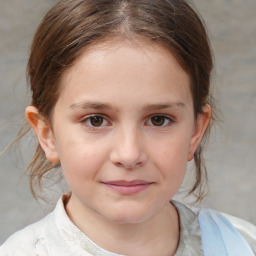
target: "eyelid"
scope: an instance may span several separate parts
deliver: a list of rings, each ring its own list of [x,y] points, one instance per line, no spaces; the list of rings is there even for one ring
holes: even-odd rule
[[[161,126],[157,126],[152,124],[148,126],[151,126],[159,128],[163,128],[167,127],[176,122],[176,120],[173,116],[166,114],[153,114],[151,115],[147,118],[146,123],[150,121],[151,119],[152,118],[157,116],[167,118],[165,119],[169,120],[169,123],[167,125]]]
[[[88,114],[83,117],[80,122],[81,123],[85,126],[91,129],[99,129],[107,126],[111,126],[109,125],[107,125],[110,124],[111,124],[107,117],[106,116],[106,115],[98,113],[94,113],[96,114]],[[85,124],[91,117],[94,117],[97,116],[104,118],[102,119],[107,122],[107,123],[109,123],[106,125],[96,126]]]

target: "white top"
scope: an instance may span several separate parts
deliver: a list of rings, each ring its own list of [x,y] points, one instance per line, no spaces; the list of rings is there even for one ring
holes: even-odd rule
[[[101,256],[121,256],[119,255],[105,250],[97,245],[76,227],[69,218],[66,213],[63,201],[65,200],[66,196],[65,195],[58,201],[54,211],[41,220],[17,232],[8,239],[0,248],[0,256],[68,256],[72,255],[81,256],[90,256],[94,255]],[[180,222],[180,239],[178,249],[175,256],[199,256],[203,255],[200,228],[196,214],[184,205],[177,202],[172,202],[179,212]],[[226,216],[245,238],[252,248],[256,255],[256,227],[250,223],[234,217],[226,215]]]

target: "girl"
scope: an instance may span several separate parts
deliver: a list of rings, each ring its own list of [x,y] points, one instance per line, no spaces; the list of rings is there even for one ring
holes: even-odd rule
[[[32,192],[36,198],[45,178],[50,179],[50,174],[55,175],[59,166],[71,191],[60,198],[54,211],[45,218],[12,235],[0,249],[0,255],[139,255],[253,255],[256,251],[256,228],[247,222],[209,210],[192,211],[184,205],[171,200],[180,187],[185,174],[188,161],[194,160],[196,171],[195,182],[189,193],[198,192],[197,200],[203,198],[204,174],[202,154],[204,143],[208,135],[213,117],[210,90],[210,76],[212,68],[212,58],[207,35],[203,24],[188,2],[180,0],[60,0],[45,16],[35,35],[28,64],[28,75],[31,83],[32,101],[26,110],[27,120],[36,133],[39,143],[34,156],[29,166]]]

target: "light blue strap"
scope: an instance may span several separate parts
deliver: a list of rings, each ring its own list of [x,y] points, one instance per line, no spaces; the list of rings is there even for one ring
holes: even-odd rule
[[[199,221],[202,237],[202,241],[204,253],[205,256],[254,256],[252,250],[246,241],[234,227],[229,220],[220,213],[212,210],[204,209],[199,212]]]

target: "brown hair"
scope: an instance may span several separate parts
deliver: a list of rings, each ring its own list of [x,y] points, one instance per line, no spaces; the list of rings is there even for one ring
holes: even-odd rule
[[[203,106],[209,102],[210,98],[209,88],[210,84],[210,76],[212,69],[212,56],[207,35],[204,24],[188,2],[184,0],[59,0],[56,4],[46,15],[37,30],[32,45],[27,70],[32,92],[32,100],[31,105],[35,106],[43,116],[49,120],[51,119],[51,113],[60,93],[60,82],[63,74],[74,62],[84,49],[90,45],[99,43],[107,39],[114,37],[127,38],[131,40],[138,36],[167,48],[172,52],[180,64],[189,75],[191,80],[191,90],[193,98],[195,117],[202,112]],[[42,188],[42,178],[49,177],[50,171],[61,164],[48,162],[40,145],[38,144],[35,154],[28,167],[31,189],[34,196],[39,196],[35,188]],[[196,169],[195,182],[189,193],[193,193],[198,190],[198,199],[202,198],[203,194],[204,179],[207,177],[202,154],[204,142],[202,142],[199,149],[194,153],[194,161]],[[204,137],[205,142],[210,129]],[[21,136],[28,131],[25,129]]]

